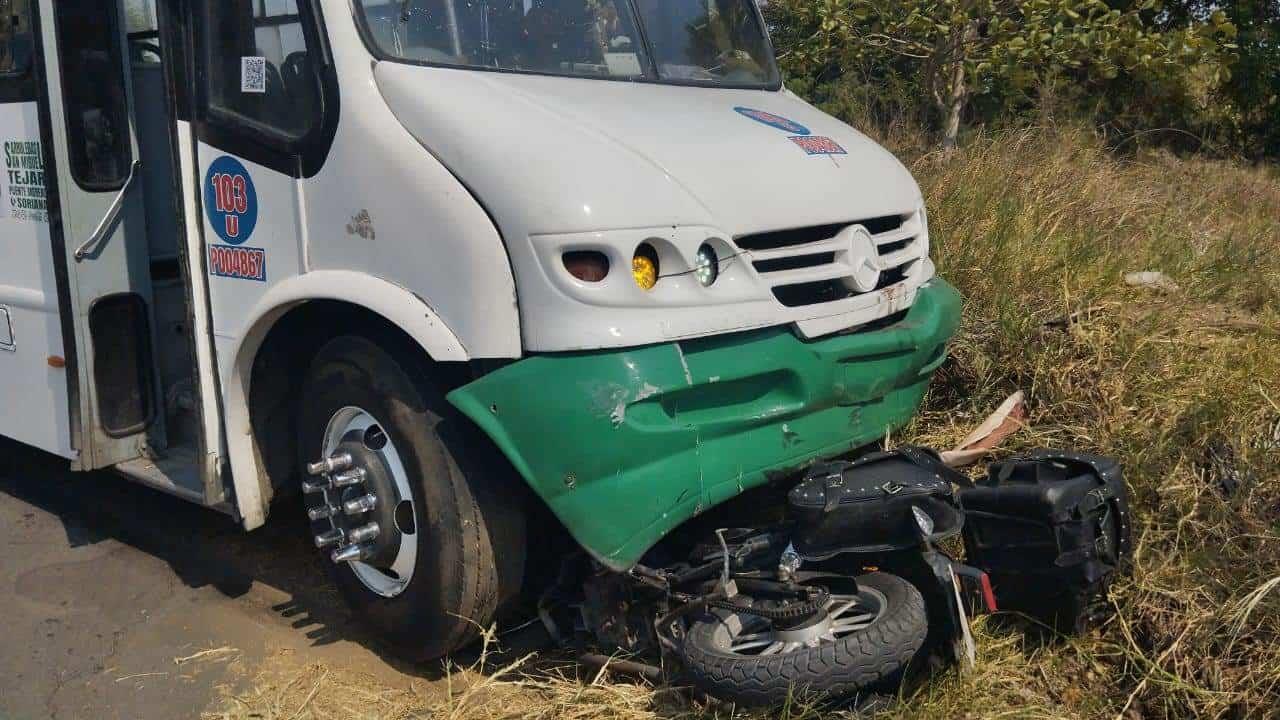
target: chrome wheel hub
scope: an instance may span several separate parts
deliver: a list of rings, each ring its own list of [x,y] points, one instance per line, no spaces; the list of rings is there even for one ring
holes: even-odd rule
[[[743,613],[736,613],[726,618],[714,638],[721,649],[735,655],[752,656],[763,656],[788,653],[807,648],[815,648],[825,643],[833,643],[846,636],[869,627],[881,617],[886,609],[887,602],[882,594],[870,588],[860,587],[856,594],[832,594],[822,612],[800,627],[777,628],[771,620]]]
[[[393,597],[403,592],[412,578],[417,556],[416,513],[412,491],[401,457],[382,424],[362,408],[348,406],[335,412],[326,428],[322,446],[323,458],[306,467],[311,478],[302,485],[317,548],[329,550],[333,563],[349,563],[354,573],[368,589],[383,597]]]

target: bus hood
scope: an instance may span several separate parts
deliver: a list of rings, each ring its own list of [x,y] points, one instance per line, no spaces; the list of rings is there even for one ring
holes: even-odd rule
[[[538,353],[639,346],[793,323],[804,337],[816,337],[877,320],[912,304],[916,289],[933,275],[918,185],[895,158],[859,133],[785,92],[700,88],[438,68],[381,62],[373,69],[377,86],[399,122],[465,186],[490,214],[501,233],[516,280],[524,350]],[[847,227],[892,214],[907,219],[895,239],[911,243],[893,256],[911,270],[898,285],[839,299],[808,298],[783,304],[776,287],[852,274],[876,259],[857,254],[848,233],[827,241],[841,244],[826,265],[784,272],[760,273],[752,263],[734,262],[742,235],[778,230]],[[580,249],[606,255],[609,269],[601,282],[586,283],[570,275],[562,258]],[[639,289],[628,271],[638,246],[649,243],[660,257],[660,280],[651,292]],[[710,286],[700,286],[691,276],[704,242],[717,249],[722,275]],[[403,238],[404,243],[428,241],[435,223],[424,217],[422,238]],[[423,187],[410,192],[449,193],[456,187]]]
[[[697,225],[717,227],[733,235],[861,219],[916,210],[920,202],[919,190],[908,172],[893,156],[857,131],[813,108],[789,92],[717,89],[448,69],[381,62],[374,75],[384,98],[403,126],[460,179],[495,216],[505,237],[642,227]]]

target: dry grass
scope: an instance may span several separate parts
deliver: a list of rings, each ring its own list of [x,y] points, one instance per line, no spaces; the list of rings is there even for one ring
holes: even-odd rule
[[[1027,658],[1019,647],[985,648],[985,662],[999,664],[999,675],[1035,697],[995,696],[967,679],[951,681],[899,708],[898,715],[995,715],[1007,711],[1095,717],[1280,717],[1280,439],[1275,436],[1280,409],[1280,183],[1273,171],[1158,155],[1120,163],[1084,134],[1037,131],[986,139],[948,163],[921,158],[919,172],[931,203],[940,268],[968,297],[963,333],[914,430],[917,437],[944,444],[1012,389],[1026,389],[1033,431],[1020,438],[1022,444],[1091,448],[1124,459],[1139,516],[1135,577],[1116,588],[1117,617],[1098,634]],[[1123,285],[1125,271],[1163,270],[1183,289],[1175,294]],[[1045,324],[1088,308],[1065,328]]]
[[[976,628],[981,660],[975,672],[945,672],[884,712],[883,717],[1086,717],[1091,718],[1280,717],[1280,440],[1275,433],[1280,414],[1280,182],[1274,171],[1158,155],[1118,161],[1083,132],[1038,130],[981,139],[949,160],[920,155],[913,165],[929,200],[939,270],[966,295],[963,332],[922,413],[903,435],[909,440],[949,447],[1014,389],[1026,390],[1031,428],[1014,443],[1087,449],[1124,458],[1138,514],[1136,572],[1115,588],[1116,617],[1089,636],[1042,646],[984,620]],[[528,660],[499,672],[453,672],[449,692],[425,695],[411,688],[392,689],[313,666],[263,678],[254,693],[227,702],[225,716],[275,718],[666,718],[734,715],[732,709],[695,706],[677,692],[577,675],[578,670],[527,666]],[[1183,288],[1177,294],[1124,286],[1125,271],[1164,270]],[[818,717],[818,711],[799,706],[776,712],[774,717]],[[1051,322],[1077,313],[1072,323]]]

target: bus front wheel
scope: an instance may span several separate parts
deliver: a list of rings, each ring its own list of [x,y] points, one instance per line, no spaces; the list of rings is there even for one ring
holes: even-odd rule
[[[466,645],[491,623],[502,602],[515,595],[523,573],[524,519],[512,492],[504,498],[499,491],[500,470],[492,467],[475,434],[432,383],[430,363],[397,339],[348,335],[326,342],[313,360],[300,398],[298,438],[304,472],[303,495],[316,546],[331,565],[336,584],[358,620],[405,657],[420,660],[435,659]]]

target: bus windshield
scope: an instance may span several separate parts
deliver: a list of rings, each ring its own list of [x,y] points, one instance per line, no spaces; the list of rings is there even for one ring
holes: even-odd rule
[[[776,87],[779,75],[754,0],[356,0],[356,9],[378,56],[405,62],[571,76],[736,87]]]

